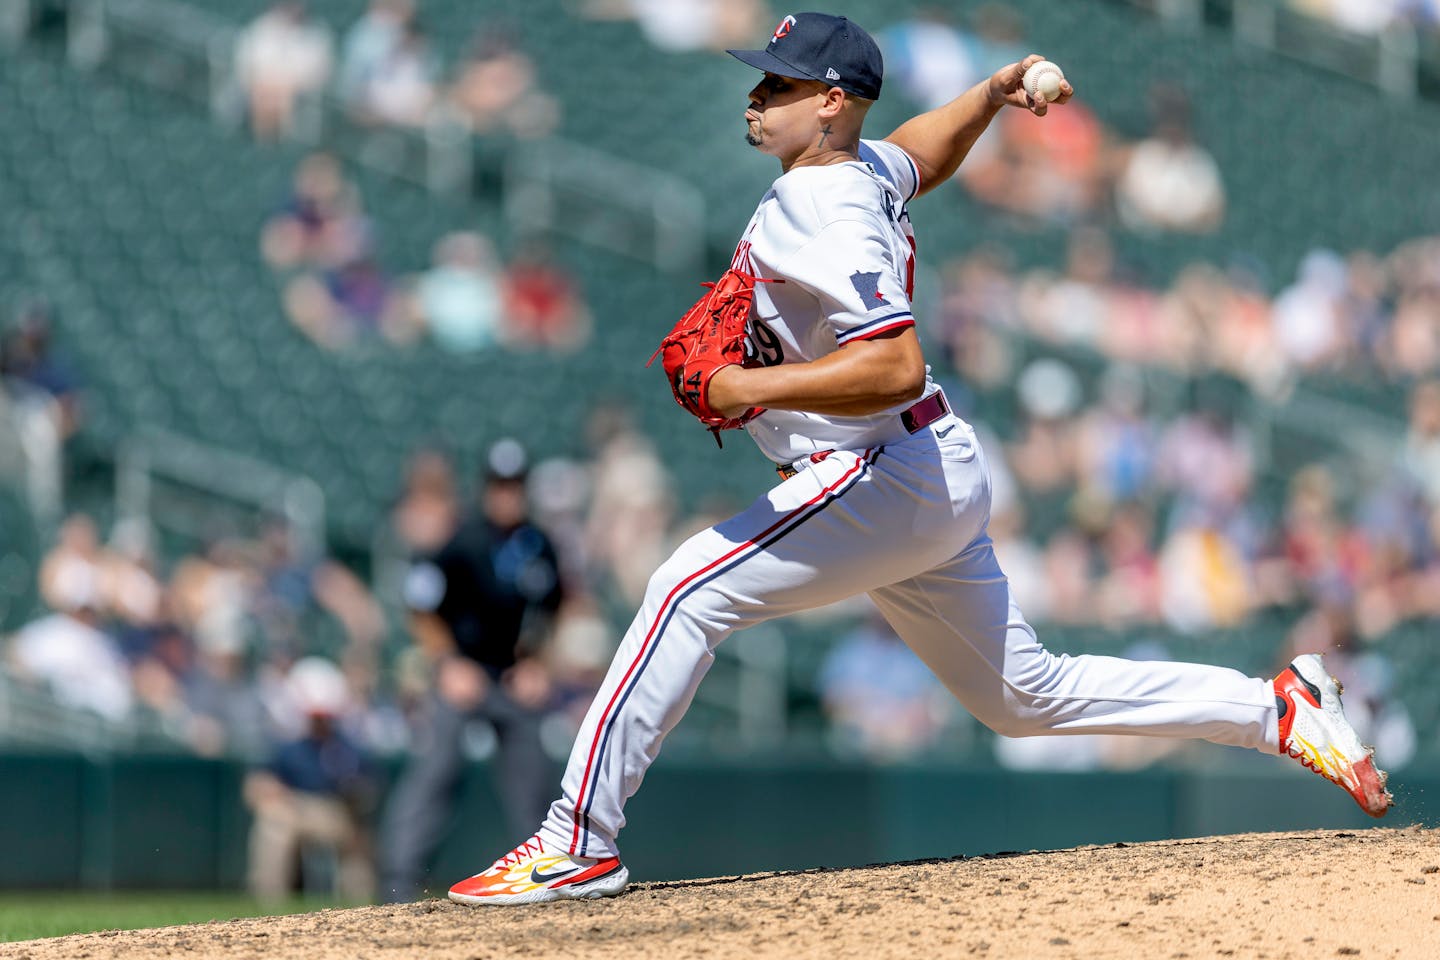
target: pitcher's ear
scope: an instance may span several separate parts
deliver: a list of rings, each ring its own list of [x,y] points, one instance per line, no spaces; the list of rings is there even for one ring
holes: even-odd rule
[[[839,115],[843,108],[849,96],[845,91],[838,87],[831,87],[825,94],[825,101],[821,107],[819,113],[822,118],[831,119]]]

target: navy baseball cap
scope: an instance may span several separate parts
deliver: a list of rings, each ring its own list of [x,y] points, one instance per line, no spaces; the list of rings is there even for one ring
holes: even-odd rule
[[[879,99],[883,75],[883,61],[879,47],[868,33],[845,17],[813,12],[805,12],[786,16],[777,27],[768,46],[763,50],[726,50],[733,56],[752,67],[781,76],[821,81],[868,100]]]

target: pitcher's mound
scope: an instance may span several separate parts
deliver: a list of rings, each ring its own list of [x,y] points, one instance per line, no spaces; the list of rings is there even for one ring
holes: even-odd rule
[[[8,944],[0,952],[17,960],[54,960],[167,957],[284,960],[491,960],[742,958],[949,958],[1214,958],[1440,957],[1440,831],[1411,827],[1397,830],[1247,835],[919,862],[635,885],[620,899],[507,908],[466,908],[442,900],[131,932],[111,932]]]

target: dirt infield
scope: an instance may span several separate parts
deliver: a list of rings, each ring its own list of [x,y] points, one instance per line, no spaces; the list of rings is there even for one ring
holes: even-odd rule
[[[991,958],[1202,958],[1440,957],[1440,830],[1412,827],[1398,830],[1250,835],[894,864],[875,867],[764,874],[696,881],[635,884],[624,897],[603,902],[477,909],[437,901],[129,932],[108,932],[0,945],[5,960],[98,960],[167,957],[273,960],[400,960],[496,960],[509,957],[688,958],[986,957]]]

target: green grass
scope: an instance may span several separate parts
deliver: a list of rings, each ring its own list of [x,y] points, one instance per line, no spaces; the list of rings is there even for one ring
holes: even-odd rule
[[[61,892],[0,893],[0,943],[112,929],[139,929],[237,918],[310,912],[341,904],[315,899],[297,899],[275,904],[263,904],[243,894],[182,892],[98,893]]]

